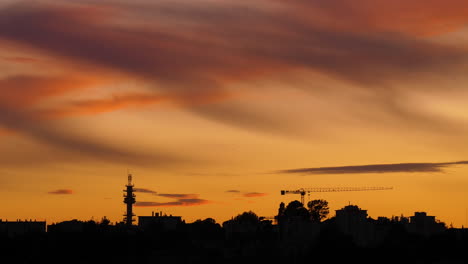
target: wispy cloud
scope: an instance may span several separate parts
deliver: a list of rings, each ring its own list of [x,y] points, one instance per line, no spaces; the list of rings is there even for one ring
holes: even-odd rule
[[[157,194],[157,192],[149,189],[143,188],[134,188],[134,191],[140,193],[147,193],[155,195]]]
[[[211,120],[257,131],[295,135],[304,131],[304,123],[299,120],[295,121],[263,108],[264,104],[238,102],[233,100],[232,87],[241,95],[248,90],[267,94],[271,91],[258,89],[264,80],[275,82],[277,78],[294,79],[295,83],[288,82],[288,86],[299,86],[320,95],[308,82],[312,73],[359,87],[355,93],[371,95],[367,106],[376,107],[408,124],[415,124],[422,120],[435,128],[434,122],[444,119],[432,116],[429,120],[397,103],[408,94],[396,88],[395,83],[419,81],[428,78],[453,79],[457,76],[464,76],[468,56],[465,49],[420,36],[425,34],[454,31],[468,22],[467,2],[460,0],[435,0],[430,2],[395,0],[362,0],[358,6],[353,0],[283,1],[276,0],[226,1],[195,0],[191,1],[137,1],[129,2],[110,0],[105,2],[75,1],[37,1],[33,3],[20,2],[0,8],[0,45],[25,55],[17,56],[0,55],[1,64],[28,64],[20,67],[37,67],[37,74],[25,73],[13,73],[0,79],[0,126],[45,146],[90,159],[129,163],[164,164],[187,162],[184,157],[162,151],[151,155],[110,143],[97,142],[86,135],[78,135],[61,128],[67,123],[51,119],[98,114],[118,110],[169,102]],[[90,88],[108,89],[109,80],[100,76],[108,75],[120,80],[144,83],[148,93],[130,92],[99,98],[80,97]],[[72,93],[80,94],[78,98],[66,100],[39,111],[36,106],[62,96],[67,97]],[[424,85],[412,85],[411,89],[424,92]],[[441,85],[431,88],[445,93],[445,86]],[[47,58],[47,62],[35,60],[34,53],[39,58]],[[110,91],[99,91],[109,96]],[[284,87],[277,83],[271,87]],[[312,129],[321,129],[319,124]],[[337,22],[336,17],[344,18]]]
[[[163,197],[173,199],[189,199],[198,198],[199,194],[192,194],[172,193],[159,193],[153,190],[145,188],[135,188],[134,191],[138,193],[144,193],[151,194],[155,196]]]
[[[276,171],[275,173],[296,174],[353,174],[376,173],[398,173],[403,172],[407,173],[428,172],[443,172],[446,168],[459,165],[468,165],[468,161],[458,161],[456,162],[430,163],[406,163],[384,164],[376,164],[362,165],[348,166],[326,167],[301,168],[297,169],[292,169]]]
[[[248,193],[244,193],[243,196],[246,197],[262,197],[268,195],[265,193],[254,192],[250,192]]]
[[[59,190],[49,191],[48,194],[59,195],[70,195],[74,193],[73,190],[69,189],[57,189]]]
[[[253,192],[243,192],[239,190],[227,190],[226,193],[232,193],[236,195],[236,196],[239,195],[243,197],[253,198],[254,197],[262,197],[267,195],[267,193]],[[236,198],[234,199],[239,199],[237,198]]]
[[[140,107],[168,101],[167,97],[151,94],[124,94],[114,95],[110,98],[94,99],[85,100],[68,102],[52,109],[48,109],[38,112],[39,115],[44,118],[61,118],[70,116],[91,115],[95,115],[100,113],[104,113],[132,107]]]
[[[20,108],[24,111],[31,111],[39,103],[43,100],[66,94],[66,93],[89,89],[91,87],[101,84],[101,80],[90,76],[86,77],[70,73],[67,75],[45,76],[39,75],[16,75],[10,76],[0,79],[0,91],[2,91],[0,98],[0,107],[8,108],[12,111]]]
[[[38,116],[44,119],[50,119],[63,118],[71,116],[94,115],[124,109],[135,108],[162,104],[174,106],[177,105],[189,105],[196,106],[229,98],[232,95],[225,93],[226,94],[198,95],[175,95],[148,93],[128,93],[124,94],[114,94],[108,97],[97,99],[93,99],[65,102],[60,105],[53,108],[48,108],[35,112]]]
[[[310,68],[362,83],[380,83],[384,74],[404,79],[406,70],[414,68],[414,73],[443,64],[450,65],[465,55],[465,51],[437,45],[409,36],[381,35],[377,36],[343,31],[337,32],[325,21],[312,21],[309,14],[290,12],[290,7],[297,7],[297,1],[288,2],[276,13],[260,4],[253,4],[248,10],[242,5],[229,1],[215,6],[204,1],[197,1],[182,8],[169,2],[146,6],[154,12],[159,21],[148,21],[143,28],[114,23],[114,17],[103,16],[99,18],[83,15],[83,7],[72,4],[52,5],[19,5],[1,10],[0,38],[27,45],[35,49],[69,62],[86,64],[127,73],[127,74],[165,83],[169,89],[182,89],[183,93],[216,92],[223,88],[224,80],[248,80],[265,73],[272,74],[299,67]],[[195,24],[211,33],[194,36],[190,27],[178,26],[170,29],[162,27],[161,21],[169,22],[177,19]],[[116,5],[114,15],[124,12],[137,22],[141,9],[121,8]],[[301,4],[304,10],[319,12],[318,4]],[[340,12],[340,5],[336,2],[320,14],[326,16],[326,10]],[[356,61],[360,61],[360,67],[352,67]],[[144,50],[142,54],[131,52],[136,50]],[[48,35],[46,39],[36,32]],[[262,65],[266,72],[258,70]],[[295,34],[286,34],[294,30]],[[206,57],[199,54],[211,54]]]
[[[196,206],[203,205],[211,203],[211,201],[203,199],[196,198],[192,198],[190,199],[177,199],[177,201],[169,202],[156,202],[146,201],[136,202],[135,206],[142,207],[168,207],[179,206],[183,207],[190,206]]]
[[[170,193],[158,193],[150,189],[144,188],[135,188],[135,192],[143,193],[147,193],[155,196],[167,198],[175,200],[176,201],[165,202],[143,201],[137,201],[135,206],[144,207],[151,207],[158,206],[162,207],[177,206],[194,206],[207,204],[212,202],[211,201],[199,198],[200,194],[192,194]]]
[[[2,56],[4,57],[0,57],[0,59],[11,62],[22,63],[33,63],[38,61],[37,59],[28,57],[21,57],[17,56],[13,57],[7,56],[9,57]]]
[[[390,107],[387,101],[402,95],[389,84],[445,73],[450,70],[453,75],[464,72],[459,68],[467,59],[466,50],[437,43],[419,36],[422,31],[444,24],[449,26],[435,31],[449,31],[466,24],[468,15],[465,2],[457,0],[446,1],[436,0],[430,4],[412,3],[407,1],[363,0],[358,7],[350,0],[314,1],[275,1],[275,8],[261,0],[255,0],[247,2],[227,1],[216,3],[212,1],[196,0],[182,5],[169,1],[123,3],[119,1],[111,1],[106,4],[92,3],[80,4],[63,1],[55,5],[42,3],[13,5],[0,10],[0,38],[54,58],[72,69],[77,65],[89,69],[97,69],[148,82],[166,93],[183,94],[187,103],[206,98],[230,98],[221,96],[228,90],[231,84],[248,83],[266,77],[286,76],[295,73],[298,69],[324,74],[336,80],[344,80],[374,92],[382,92],[382,87],[393,90],[378,98],[382,107]],[[209,119],[251,129],[278,131],[287,127],[274,116],[252,108],[226,105],[194,105],[190,103],[183,105],[188,109]],[[136,104],[135,99],[126,101],[108,100],[71,104],[66,113],[89,113],[93,111],[106,111]],[[332,17],[344,17],[345,23],[339,23]],[[418,24],[410,30],[406,30],[406,23]],[[414,13],[421,14],[421,20],[414,22]],[[402,23],[395,23],[394,17],[405,18]],[[124,14],[129,23],[122,23],[120,16]],[[205,33],[193,35],[194,30]]]
[[[157,196],[169,198],[180,199],[188,199],[195,198],[199,196],[198,194],[171,194],[165,193],[167,194],[162,193],[160,194],[156,194]]]
[[[314,2],[298,0],[291,1],[297,8],[297,12],[304,13],[317,11],[314,13],[320,17],[316,18],[324,23],[333,23],[335,27],[342,30],[355,31],[378,32],[396,32],[400,33],[421,35],[438,34],[453,31],[465,26],[468,21],[468,4],[462,0],[433,0],[429,1],[383,0],[359,0],[357,7],[355,0],[319,0]],[[341,17],[341,20],[332,19],[336,17]],[[413,19],[418,16],[417,20]]]
[[[70,92],[75,92],[90,89],[94,86],[102,83],[100,79],[89,76],[85,77],[71,74],[66,76],[45,76],[17,75],[0,79],[0,126],[9,132],[31,138],[38,142],[47,144],[63,152],[74,154],[87,157],[94,157],[100,160],[115,161],[119,160],[134,163],[147,164],[151,163],[154,164],[161,159],[169,162],[179,160],[172,155],[163,153],[154,155],[141,153],[137,151],[133,151],[109,145],[89,139],[86,135],[73,134],[60,132],[55,123],[46,122],[47,117],[46,112],[38,110],[38,105],[45,100],[66,94]],[[132,97],[133,103],[138,99]],[[82,106],[79,110],[85,111]],[[120,99],[120,104],[124,102]],[[106,107],[111,107],[109,103]]]

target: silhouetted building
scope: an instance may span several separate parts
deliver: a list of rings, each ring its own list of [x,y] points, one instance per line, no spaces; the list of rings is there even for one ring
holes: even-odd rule
[[[367,218],[367,210],[361,210],[358,206],[354,205],[349,205],[341,209],[336,211],[336,224],[340,231],[347,235],[352,236],[354,243],[360,246],[366,246],[372,241],[374,236],[373,227],[369,222]]]
[[[397,236],[404,236],[406,233],[407,226],[409,222],[409,218],[403,216],[392,216],[391,218],[383,217],[379,217],[375,220],[368,218],[369,221],[372,225],[374,234],[374,238],[372,242],[374,246],[379,246],[389,241]]]
[[[153,212],[151,216],[138,216],[138,225],[141,229],[145,230],[156,231],[154,230],[161,231],[172,231],[177,229],[183,221],[181,216],[163,215],[162,216],[162,212]]]
[[[133,188],[134,186],[132,183],[132,176],[130,173],[128,176],[128,183],[126,186],[126,190],[124,190],[125,194],[124,195],[124,203],[126,204],[127,208],[126,214],[124,216],[124,223],[128,226],[132,226],[134,220],[133,217],[134,216],[132,208],[134,203],[136,202],[135,196]]]
[[[44,221],[31,221],[33,220],[27,221],[22,221],[18,220],[14,222],[4,221],[0,219],[0,234],[3,234],[8,236],[9,237],[14,237],[32,233],[45,233],[46,231],[46,222]]]
[[[393,223],[397,223],[405,225],[409,224],[410,220],[410,218],[408,217],[406,217],[402,215],[400,216],[392,216],[391,221]]]
[[[80,233],[84,232],[84,222],[76,219],[72,219],[74,220],[59,222],[61,223],[56,223],[48,226],[48,232],[51,233],[57,232],[58,233]]]
[[[413,233],[417,233],[425,236],[429,236],[435,234],[443,232],[446,228],[444,223],[436,221],[436,220],[435,216],[429,216],[424,212],[415,212],[414,216],[410,216],[410,222],[408,225],[408,231]]]

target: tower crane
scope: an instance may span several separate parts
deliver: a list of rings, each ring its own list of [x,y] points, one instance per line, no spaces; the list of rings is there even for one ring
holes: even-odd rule
[[[281,190],[281,195],[290,194],[300,194],[301,196],[301,202],[305,207],[304,202],[304,197],[307,192],[308,196],[312,192],[336,192],[357,191],[368,191],[387,190],[391,190],[394,188],[392,187],[331,187],[323,188],[318,187],[314,188],[303,188],[295,190]]]

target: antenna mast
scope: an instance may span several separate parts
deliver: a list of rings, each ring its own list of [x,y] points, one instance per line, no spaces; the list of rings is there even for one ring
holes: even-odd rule
[[[128,185],[127,183],[126,188],[124,191],[124,202],[127,206],[127,210],[125,215],[124,216],[124,221],[127,226],[132,226],[132,225],[134,221],[133,216],[135,216],[133,213],[133,205],[136,201],[134,192],[133,188],[134,186],[132,183],[132,174],[128,173]]]

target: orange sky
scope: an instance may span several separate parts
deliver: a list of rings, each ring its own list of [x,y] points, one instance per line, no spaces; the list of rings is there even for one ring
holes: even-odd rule
[[[467,66],[468,62],[468,3],[461,0],[400,1],[392,0],[326,0],[302,1],[255,0],[251,1],[218,0],[102,1],[48,1],[24,2],[0,0],[0,199],[7,201],[0,215],[2,219],[45,219],[49,222],[107,217],[113,222],[121,220],[125,209],[122,196],[128,170],[132,171],[138,192],[136,215],[149,215],[153,210],[181,216],[188,221],[210,217],[222,222],[248,209],[264,216],[274,216],[281,201],[288,202],[301,197],[292,195],[280,196],[280,190],[313,187],[394,186],[392,191],[319,193],[314,197],[328,200],[333,211],[351,203],[368,210],[370,216],[412,215],[416,211],[424,211],[453,226],[467,225],[468,191],[468,165],[455,162],[468,160]]]

